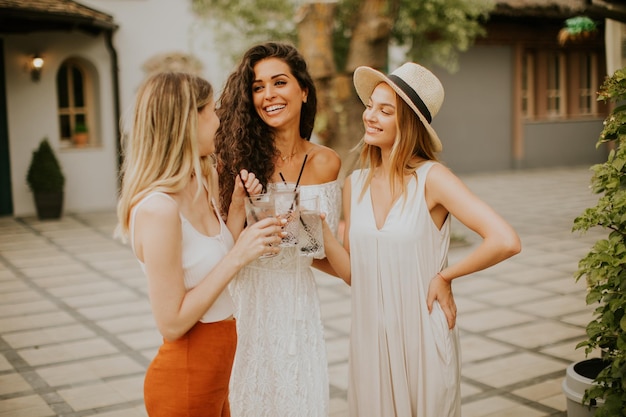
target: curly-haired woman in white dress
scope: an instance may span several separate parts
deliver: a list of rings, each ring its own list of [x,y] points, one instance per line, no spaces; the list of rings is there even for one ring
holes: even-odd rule
[[[277,257],[258,260],[243,269],[230,287],[236,307],[238,342],[231,384],[231,408],[233,417],[274,417],[279,416],[326,417],[328,413],[329,391],[326,352],[317,291],[311,265],[322,265],[324,260],[299,256],[297,247],[284,247]],[[316,111],[316,90],[303,57],[291,44],[270,42],[253,46],[245,53],[239,66],[229,77],[220,98],[218,113],[222,122],[216,136],[222,210],[226,211],[234,184],[235,175],[241,168],[254,172],[261,183],[270,188],[283,182],[296,183],[302,170],[299,186],[301,199],[313,195],[321,196],[321,211],[327,213],[327,221],[335,232],[338,224],[341,199],[340,185],[337,180],[341,162],[339,156],[329,148],[310,142]]]

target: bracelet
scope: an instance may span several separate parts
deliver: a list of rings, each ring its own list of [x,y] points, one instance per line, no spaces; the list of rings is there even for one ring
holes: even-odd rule
[[[448,283],[450,284],[451,282],[452,281],[447,279],[439,272],[438,271],[436,275],[440,277],[443,281]]]

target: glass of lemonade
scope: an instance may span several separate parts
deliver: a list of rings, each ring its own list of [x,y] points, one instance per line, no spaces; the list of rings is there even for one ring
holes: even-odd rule
[[[274,198],[275,214],[278,218],[288,220],[283,229],[284,234],[280,246],[285,247],[292,247],[298,245],[298,237],[300,225],[299,204],[299,199],[300,193],[299,188],[289,184],[275,187],[272,191]]]

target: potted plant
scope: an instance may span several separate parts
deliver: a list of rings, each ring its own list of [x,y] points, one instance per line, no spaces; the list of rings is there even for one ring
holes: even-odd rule
[[[39,219],[53,219],[61,217],[63,203],[65,178],[63,174],[59,163],[47,139],[45,137],[40,143],[38,148],[32,153],[32,157],[27,175],[27,182],[30,189],[33,193],[37,214]]]
[[[573,230],[583,232],[595,227],[602,227],[609,235],[597,241],[588,253],[580,261],[575,276],[576,280],[585,277],[587,286],[586,304],[596,306],[593,318],[586,327],[587,339],[578,344],[577,348],[584,347],[587,355],[595,350],[601,352],[601,366],[584,396],[583,403],[590,406],[597,402],[594,417],[607,417],[626,416],[626,105],[621,104],[626,98],[626,67],[605,79],[598,94],[598,100],[609,101],[618,103],[606,119],[597,146],[609,143],[611,149],[605,162],[592,166],[593,175],[591,181],[592,190],[600,196],[596,205],[587,209],[574,220]]]
[[[88,134],[88,129],[86,123],[76,123],[73,136],[73,141],[76,146],[83,146],[87,144],[89,139]]]

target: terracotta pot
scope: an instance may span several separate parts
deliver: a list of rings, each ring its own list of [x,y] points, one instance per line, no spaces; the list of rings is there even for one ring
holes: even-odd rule
[[[80,132],[82,133],[74,133],[73,137],[73,141],[76,146],[80,147],[85,146],[88,142],[89,138],[88,133],[84,132]]]

